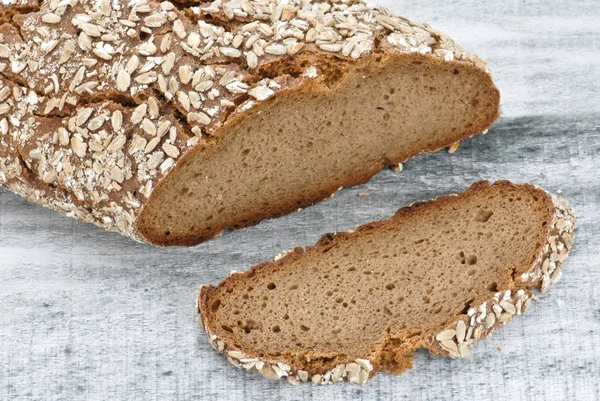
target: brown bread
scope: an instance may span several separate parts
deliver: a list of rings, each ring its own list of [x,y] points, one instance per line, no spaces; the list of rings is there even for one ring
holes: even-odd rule
[[[438,150],[486,130],[499,114],[499,94],[484,62],[457,46],[450,38],[426,25],[413,22],[360,1],[216,1],[212,3],[109,0],[49,1],[17,0],[3,3],[0,33],[0,183],[26,198],[131,237],[161,245],[191,245],[218,235],[223,229],[238,228],[312,204],[333,194],[338,188],[364,182],[387,165],[396,165],[419,153]]]
[[[399,374],[411,367],[412,354],[418,347],[452,358],[468,356],[471,343],[488,336],[495,330],[526,310],[535,294],[531,291],[539,287],[543,293],[561,277],[561,266],[574,242],[575,217],[567,202],[531,185],[481,181],[473,185],[465,192],[402,208],[389,220],[364,225],[352,232],[325,235],[314,247],[296,248],[282,257],[252,267],[248,272],[232,274],[217,286],[203,286],[198,301],[201,323],[206,330],[211,344],[234,364],[275,379],[286,377],[292,383],[310,380],[316,383],[346,381],[361,384],[381,370]]]

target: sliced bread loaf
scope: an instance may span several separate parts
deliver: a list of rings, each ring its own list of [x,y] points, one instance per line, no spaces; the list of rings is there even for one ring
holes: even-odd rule
[[[311,204],[333,194],[338,188],[366,181],[386,165],[397,164],[421,152],[438,150],[486,130],[499,114],[499,95],[485,63],[427,25],[413,22],[361,1],[266,1],[262,0],[201,2],[138,0],[79,0],[64,2],[46,0],[24,7],[11,3],[0,8],[11,24],[0,25],[0,183],[29,199],[134,238],[160,245],[191,245],[218,235],[223,229],[243,227]]]
[[[567,202],[531,185],[481,181],[472,185],[467,192],[401,208],[390,220],[363,225],[355,231],[326,235],[313,247],[297,248],[274,261],[260,264],[243,273],[232,274],[217,286],[202,286],[198,301],[201,324],[207,332],[210,343],[234,365],[257,371],[275,380],[285,376],[292,383],[310,380],[316,383],[346,381],[361,384],[381,370],[399,374],[411,367],[412,354],[418,347],[452,358],[468,356],[471,343],[488,336],[495,330],[526,310],[535,295],[532,290],[539,287],[543,293],[561,277],[561,265],[574,242],[575,217]]]

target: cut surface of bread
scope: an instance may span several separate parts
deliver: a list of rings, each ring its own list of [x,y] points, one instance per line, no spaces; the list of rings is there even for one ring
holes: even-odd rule
[[[336,68],[323,69],[320,77],[300,88],[281,94],[225,128],[218,139],[201,151],[192,153],[161,183],[140,215],[137,226],[143,236],[158,244],[189,244],[211,238],[227,228],[239,228],[306,206],[329,196],[339,188],[364,182],[381,170],[383,166],[398,164],[421,152],[434,151],[485,130],[498,116],[498,94],[487,74],[474,67],[429,60],[421,55],[377,55],[352,65],[340,62]],[[328,82],[334,74],[339,75],[334,83]]]
[[[379,370],[400,373],[409,368],[414,350],[420,347],[450,357],[463,357],[469,354],[468,347],[526,309],[534,295],[531,290],[537,287],[544,291],[561,277],[561,265],[574,241],[575,217],[567,203],[532,185],[482,181],[472,185],[469,190],[456,196],[446,196],[400,209],[390,220],[366,224],[351,232],[325,235],[314,247],[297,248],[274,261],[260,264],[243,273],[232,274],[217,286],[203,286],[199,296],[200,319],[214,347],[227,354],[230,362],[276,379],[285,376],[292,382],[311,380],[317,383],[344,381],[362,383]]]
[[[158,245],[192,245],[214,237],[225,229],[236,229],[304,207],[330,196],[340,188],[366,181],[386,165],[396,165],[419,153],[438,150],[485,131],[499,116],[499,94],[485,62],[454,43],[452,39],[425,24],[414,22],[362,1],[216,0],[212,3],[179,1],[80,0],[63,4],[48,0],[25,0],[21,3],[0,5],[0,57],[7,68],[0,68],[0,147],[0,184],[31,200],[110,230]]]

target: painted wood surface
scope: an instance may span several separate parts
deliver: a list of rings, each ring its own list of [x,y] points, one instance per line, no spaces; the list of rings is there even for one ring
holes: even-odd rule
[[[544,400],[600,400],[600,131],[600,6],[596,0],[499,1],[387,1],[383,4],[412,19],[428,21],[489,62],[502,95],[502,117],[487,134],[464,142],[453,156],[444,151],[411,159],[400,174],[386,169],[367,184],[342,190],[333,198],[315,206],[241,231],[225,233],[222,237],[190,249],[161,249],[139,244],[34,205],[6,191],[0,191],[0,400],[84,399],[89,400],[124,399],[155,400],[222,399],[313,400],[439,400],[443,399]],[[294,246],[313,244],[323,233],[348,229],[369,221],[386,218],[398,208],[415,201],[464,190],[472,182],[482,178],[532,182],[570,199],[580,221],[574,249],[559,283],[527,312],[472,349],[470,359],[452,360],[418,351],[412,370],[401,376],[382,374],[365,385],[289,386],[233,367],[211,349],[198,327],[194,306],[195,292],[202,283],[217,283],[232,270],[242,270]],[[357,196],[368,191],[369,197]]]

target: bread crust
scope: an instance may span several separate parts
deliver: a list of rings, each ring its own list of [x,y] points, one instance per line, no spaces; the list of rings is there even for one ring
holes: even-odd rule
[[[451,39],[427,26],[393,15],[385,7],[375,8],[358,1],[290,5],[280,2],[223,3],[219,1],[186,8],[167,2],[117,2],[84,0],[70,5],[48,1],[8,6],[15,16],[0,28],[0,126],[2,137],[0,144],[0,181],[5,187],[33,201],[135,239],[161,245],[193,245],[218,234],[224,227],[217,227],[206,239],[192,235],[167,240],[152,235],[138,224],[138,219],[166,176],[177,172],[185,162],[201,152],[217,151],[220,141],[243,119],[305,90],[318,97],[329,75],[327,66],[336,65],[342,76],[360,67],[375,65],[394,58],[419,61],[433,68],[462,68],[481,75],[497,106],[500,98],[485,63],[456,45]],[[415,149],[409,157],[422,151],[434,151],[482,132],[497,119],[500,110],[496,106],[476,125],[426,149]],[[345,187],[367,181],[385,165],[396,164],[405,160],[383,160],[380,165],[343,181]],[[257,223],[265,217],[283,214],[299,208],[297,203],[286,204],[266,215],[260,214],[235,228]],[[331,195],[339,186],[299,199],[302,208]],[[123,116],[121,125],[110,124],[117,110]],[[323,26],[322,21],[337,17],[339,24]],[[167,124],[175,130],[160,131]],[[284,24],[290,31],[279,31]],[[313,67],[301,66],[305,60]],[[263,7],[270,9],[268,19]],[[248,3],[255,14],[249,14]]]
[[[424,348],[435,354],[457,358],[469,356],[469,345],[489,336],[497,329],[527,310],[532,299],[538,299],[533,290],[538,289],[543,293],[560,279],[563,265],[574,242],[574,231],[577,226],[576,218],[567,201],[530,184],[513,184],[507,181],[496,181],[493,186],[521,186],[541,200],[550,222],[540,234],[539,247],[527,265],[507,269],[507,287],[501,289],[490,297],[474,299],[467,313],[449,318],[448,323],[437,330],[428,331],[401,341],[394,341],[393,334],[387,335],[369,355],[347,355],[346,359],[336,360],[336,367],[318,370],[301,365],[289,365],[286,361],[258,357],[250,350],[233,346],[233,337],[229,338],[227,333],[214,327],[209,307],[212,295],[219,289],[233,289],[241,282],[265,269],[275,269],[308,253],[320,252],[349,236],[354,237],[383,225],[386,221],[368,223],[348,232],[325,234],[313,247],[297,248],[279,255],[272,261],[264,262],[243,273],[233,272],[217,286],[203,286],[198,294],[197,303],[200,327],[205,330],[210,344],[218,351],[225,354],[233,365],[257,371],[267,377],[277,380],[285,376],[291,384],[310,380],[314,383],[325,384],[341,381],[363,383],[376,375],[379,370],[399,374],[412,367],[411,360],[416,349]],[[492,185],[489,181],[481,181],[471,185],[467,191],[459,194],[443,196],[424,202],[418,202],[398,210],[389,220],[395,220],[419,213],[448,202],[459,202],[462,198],[487,189]],[[330,358],[338,356],[334,352]]]

